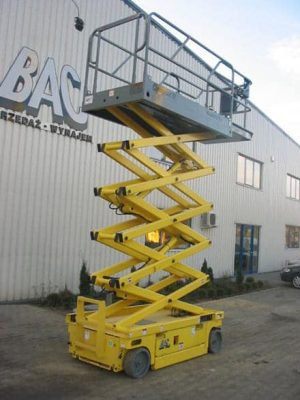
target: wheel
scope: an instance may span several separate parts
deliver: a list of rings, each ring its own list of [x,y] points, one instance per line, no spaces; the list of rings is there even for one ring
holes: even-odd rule
[[[211,353],[217,353],[221,351],[222,343],[222,338],[221,331],[218,329],[212,329],[210,333],[209,340],[209,344],[208,351]]]
[[[298,275],[297,275],[293,278],[292,283],[293,287],[299,289],[300,289],[300,276]]]
[[[150,367],[150,356],[149,351],[145,348],[136,348],[138,349],[129,350],[126,354],[123,362],[123,366],[125,373],[129,376],[133,378],[140,378],[144,377],[147,373]]]

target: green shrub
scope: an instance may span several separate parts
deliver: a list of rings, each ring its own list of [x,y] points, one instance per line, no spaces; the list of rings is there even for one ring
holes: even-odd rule
[[[252,286],[252,290],[253,288],[254,290],[258,288],[258,282],[254,281],[253,281],[251,285]]]
[[[206,258],[205,258],[202,265],[201,269],[201,273],[202,272],[206,274],[208,273],[207,270],[208,272],[208,267]]]
[[[240,293],[244,292],[245,288],[243,283],[239,284],[237,284],[236,287],[237,288],[237,292]]]
[[[203,289],[199,289],[198,292],[198,298],[201,299],[205,299],[207,296],[207,290]]]
[[[211,282],[213,283],[214,282],[214,278],[213,269],[210,267],[208,267],[208,274]]]
[[[251,288],[251,284],[246,282],[245,284],[244,282],[244,287],[246,291],[249,291]]]
[[[194,291],[190,293],[183,297],[183,299],[184,301],[193,302],[197,301],[199,297],[198,292],[199,291],[195,290]]]
[[[164,295],[168,295],[179,289],[185,285],[186,283],[180,280],[173,283],[172,283],[161,290],[160,293]]]
[[[205,273],[205,274],[209,275],[210,282],[213,282],[214,281],[214,277],[213,270],[211,267],[208,267],[207,261],[205,258],[201,268],[201,272]]]
[[[61,305],[63,308],[68,309],[73,308],[76,304],[77,296],[75,295],[69,290],[68,290],[66,286],[65,289],[59,293]]]
[[[257,281],[257,286],[258,288],[262,288],[264,286],[264,282],[260,280]]]
[[[236,275],[236,284],[238,285],[242,285],[244,281],[244,276],[241,270],[239,268]]]
[[[245,282],[248,283],[253,283],[254,282],[254,278],[252,276],[248,276],[247,278],[246,276]]]
[[[83,261],[82,266],[80,272],[80,282],[79,287],[80,295],[84,296],[88,296],[91,294],[92,288],[91,282],[90,279],[90,275],[87,269],[86,263],[87,262]]]
[[[45,299],[42,304],[50,307],[56,307],[61,305],[60,297],[58,293],[50,293]]]
[[[213,288],[209,288],[207,291],[208,298],[213,299],[211,298],[215,298],[216,294],[216,290]]]
[[[221,288],[227,287],[233,284],[232,283],[232,282],[230,278],[226,277],[224,277],[217,279],[215,282],[215,286],[218,287],[223,287]]]
[[[50,293],[46,298],[41,301],[41,305],[56,308],[63,307],[61,308],[69,309],[73,308],[76,304],[76,300],[77,296],[75,295],[69,290],[68,290],[66,286],[65,289],[57,293]]]
[[[226,287],[225,290],[225,295],[227,296],[231,296],[233,293],[233,289],[230,287]]]
[[[223,297],[225,292],[223,288],[218,288],[216,291],[217,297]]]

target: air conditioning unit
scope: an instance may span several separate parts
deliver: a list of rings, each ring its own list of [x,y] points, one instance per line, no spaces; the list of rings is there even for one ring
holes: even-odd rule
[[[216,227],[216,214],[214,213],[205,213],[201,215],[201,227],[204,228],[209,228]]]

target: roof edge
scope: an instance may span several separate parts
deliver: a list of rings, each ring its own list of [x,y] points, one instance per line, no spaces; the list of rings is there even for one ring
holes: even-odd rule
[[[254,108],[275,127],[285,136],[296,145],[300,150],[300,143],[299,143],[294,139],[282,128],[263,111],[255,104],[253,102],[249,101],[250,106],[253,108]]]

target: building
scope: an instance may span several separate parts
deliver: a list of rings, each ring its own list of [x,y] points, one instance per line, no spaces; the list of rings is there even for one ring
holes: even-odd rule
[[[90,240],[89,230],[106,226],[118,220],[103,201],[93,196],[93,187],[125,179],[127,174],[97,153],[96,143],[130,138],[132,134],[128,129],[84,114],[80,110],[89,35],[95,28],[137,12],[139,8],[130,0],[80,0],[80,15],[85,23],[83,32],[75,31],[73,21],[78,12],[70,0],[28,0],[24,2],[4,0],[0,4],[1,36],[0,50],[2,57],[0,68],[0,210],[1,225],[0,258],[0,301],[22,300],[37,297],[64,287],[77,291],[81,264],[85,259],[91,272],[118,261],[122,256]],[[243,268],[246,273],[279,270],[288,259],[300,259],[299,237],[300,223],[300,146],[296,143],[261,111],[254,104],[247,120],[247,127],[255,133],[251,142],[205,145],[197,144],[195,149],[203,158],[216,167],[216,175],[192,183],[199,193],[214,203],[214,215],[195,219],[192,226],[206,233],[213,242],[212,248],[190,259],[189,263],[198,269],[206,257],[216,276],[233,275],[237,268]]]

